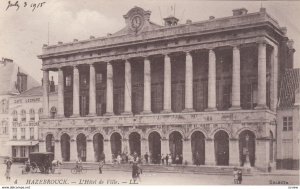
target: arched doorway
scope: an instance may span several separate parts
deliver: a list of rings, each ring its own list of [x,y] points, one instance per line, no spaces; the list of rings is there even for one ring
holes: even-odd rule
[[[274,158],[273,151],[273,143],[274,137],[272,131],[270,131],[270,135],[269,148],[269,160],[272,164]]]
[[[61,148],[62,160],[65,161],[70,161],[70,136],[68,134],[64,133],[61,137]]]
[[[193,159],[193,163],[196,165],[204,165],[205,163],[205,137],[203,133],[199,131],[196,131],[192,133],[191,138],[191,143]]]
[[[55,140],[53,135],[52,134],[48,134],[46,137],[46,152],[53,152],[54,154],[55,146]]]
[[[122,153],[121,152],[122,146],[122,142],[121,140],[122,138],[120,134],[115,132],[115,133],[112,134],[110,138],[111,144],[111,149],[112,155],[116,158],[118,154]]]
[[[77,155],[78,159],[79,159],[83,162],[87,161],[86,160],[86,137],[85,135],[81,133],[81,134],[78,135],[76,139],[77,145]]]
[[[229,137],[227,133],[225,131],[221,130],[214,135],[214,141],[215,153],[216,161],[217,165],[229,165]]]
[[[160,161],[159,154],[161,154],[161,137],[159,133],[155,131],[154,131],[150,133],[148,139],[149,144],[150,160],[151,163],[158,164]],[[165,153],[164,155],[166,155]]]
[[[172,159],[172,163],[179,164],[183,163],[182,162],[183,157],[182,156],[182,147],[183,143],[182,139],[183,139],[182,135],[177,131],[173,131],[169,136],[169,146],[171,154]],[[175,160],[177,159],[178,156],[179,160]]]
[[[239,146],[240,162],[241,166],[244,166],[246,159],[247,153],[249,156],[248,155],[250,163],[250,164],[252,167],[255,166],[255,135],[252,131],[246,130],[239,134]]]
[[[93,136],[93,141],[94,153],[95,161],[98,162],[101,160],[104,160],[103,147],[103,135],[99,133],[98,133]]]
[[[135,152],[139,155],[141,155],[141,138],[140,134],[136,132],[132,132],[129,136],[129,142],[130,154],[134,154]]]

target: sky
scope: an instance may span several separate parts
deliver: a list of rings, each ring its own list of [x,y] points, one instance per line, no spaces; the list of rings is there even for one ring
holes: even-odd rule
[[[180,23],[185,23],[188,18],[194,21],[201,21],[206,20],[211,16],[218,18],[232,16],[232,10],[238,8],[244,8],[248,9],[248,13],[254,12],[258,12],[261,6],[265,7],[269,14],[279,22],[280,26],[286,26],[288,31],[287,36],[295,41],[294,46],[296,50],[294,58],[295,66],[300,68],[300,27],[299,23],[300,13],[300,1],[223,1],[177,0],[94,0],[18,0],[20,6],[18,11],[15,7],[10,7],[6,10],[9,0],[0,0],[0,58],[4,57],[12,59],[29,74],[39,81],[42,79],[42,61],[36,57],[41,54],[43,44],[57,44],[58,40],[65,43],[73,41],[73,39],[83,40],[88,39],[91,35],[97,37],[105,36],[109,33],[117,32],[125,26],[125,22],[123,16],[136,5],[152,12],[150,20],[158,24],[162,24],[162,19],[172,14],[171,7],[175,7],[175,16],[180,19]],[[35,3],[36,7],[34,10],[29,6]],[[10,0],[14,4],[16,0]],[[43,6],[37,6],[44,2]]]

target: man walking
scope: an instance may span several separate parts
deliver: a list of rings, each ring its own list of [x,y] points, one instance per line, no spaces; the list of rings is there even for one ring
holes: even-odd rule
[[[6,161],[6,174],[5,172],[6,180],[9,181],[10,181],[10,177],[11,179],[10,175],[12,162],[10,158]]]
[[[168,153],[165,158],[166,160],[166,165],[168,165],[169,157]]]
[[[146,163],[147,164],[148,164],[148,160],[149,156],[147,152],[146,153],[144,156]]]
[[[102,169],[104,165],[104,164],[103,160],[100,160],[99,165],[99,174],[102,174]]]

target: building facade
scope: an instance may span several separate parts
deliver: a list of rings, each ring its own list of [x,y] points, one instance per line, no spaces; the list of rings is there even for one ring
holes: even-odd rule
[[[9,99],[14,96],[19,94],[24,91],[28,89],[40,85],[37,81],[21,69],[13,60],[5,58],[0,59],[0,143],[1,149],[0,154],[0,158],[5,158],[9,155],[10,148],[7,143],[9,140],[9,128],[10,120],[9,107],[10,109],[9,103]]]
[[[9,139],[7,143],[9,147],[9,151],[8,155],[15,161],[19,162],[23,162],[27,160],[30,152],[35,152],[39,151],[39,121],[43,113],[43,106],[42,108],[43,100],[43,90],[42,86],[38,86],[25,91],[18,95],[14,96],[9,99],[9,107],[10,105],[9,113],[10,117],[9,122]],[[52,109],[52,116],[55,117],[56,106],[57,100],[57,92],[55,92],[55,86],[53,91],[49,89],[49,104]],[[54,143],[48,146],[53,147]],[[54,85],[54,82],[49,85]]]
[[[300,68],[296,69],[290,69],[286,70],[285,74],[281,83],[280,98],[279,106],[277,112],[277,169],[299,169],[299,143],[300,139],[299,135],[300,131],[300,75]]]
[[[148,152],[154,161],[160,154],[171,154],[173,162],[176,156],[182,156],[182,163],[193,165],[197,159],[202,165],[227,165],[242,166],[247,163],[260,169],[266,169],[268,165],[275,166],[275,155],[276,110],[278,94],[278,83],[282,76],[280,70],[291,65],[284,62],[290,55],[290,50],[287,45],[286,28],[281,27],[262,7],[257,13],[248,13],[245,8],[233,10],[233,16],[222,18],[210,17],[208,21],[194,22],[187,20],[186,24],[178,24],[178,19],[172,16],[165,18],[165,26],[157,25],[150,20],[151,12],[135,6],[124,17],[126,25],[123,29],[106,37],[98,38],[91,36],[89,40],[81,41],[75,40],[70,43],[48,46],[44,45],[42,55],[37,56],[43,61],[43,75],[44,83],[48,83],[50,70],[58,73],[58,85],[57,118],[51,119],[51,112],[49,102],[48,87],[44,84],[43,97],[44,118],[40,122],[40,151],[46,151],[51,141],[55,140],[55,157],[64,161],[74,161],[78,159],[90,162],[98,161],[102,151],[106,156],[107,161],[121,152],[144,154]]]

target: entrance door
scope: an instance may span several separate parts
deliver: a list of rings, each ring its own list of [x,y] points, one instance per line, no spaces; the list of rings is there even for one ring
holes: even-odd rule
[[[104,160],[103,149],[103,136],[99,133],[98,133],[94,135],[93,139],[93,143],[94,151],[95,161],[98,162],[101,160]]]
[[[130,134],[129,137],[130,153],[131,154],[138,153],[136,154],[141,155],[141,138],[139,133],[135,132],[134,132]]]
[[[205,163],[205,137],[203,133],[199,131],[196,131],[192,134],[191,139],[191,143],[193,158],[193,163],[196,165],[204,165]]]
[[[229,165],[229,138],[228,134],[224,131],[219,131],[215,134],[214,138],[215,148],[215,155],[217,163],[217,165]]]
[[[183,146],[182,135],[177,131],[173,131],[169,136],[169,146],[172,158],[172,163],[179,164],[183,163],[182,162],[183,157],[182,156],[182,144]]]
[[[160,133],[153,131],[155,132],[151,132],[148,138],[149,144],[149,151],[151,156],[150,157],[150,162],[155,164],[159,164],[160,160],[159,156],[161,153],[161,138],[159,134]],[[165,153],[164,155],[166,155]]]
[[[111,147],[112,155],[116,158],[118,154],[121,154],[122,150],[121,152],[122,147],[121,136],[119,133],[113,133],[111,136]]]
[[[81,134],[78,135],[76,139],[77,145],[77,156],[79,160],[80,158],[82,162],[85,162],[86,160],[86,137],[85,135],[81,133]]]
[[[61,137],[61,148],[62,160],[65,161],[70,161],[70,136],[68,134],[64,133]]]
[[[249,156],[250,165],[253,167],[255,164],[255,137],[254,133],[248,130],[244,130],[246,131],[241,132],[239,136],[239,150],[241,166],[244,166],[244,164],[246,160],[246,152]]]

